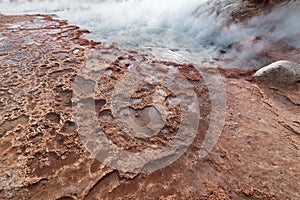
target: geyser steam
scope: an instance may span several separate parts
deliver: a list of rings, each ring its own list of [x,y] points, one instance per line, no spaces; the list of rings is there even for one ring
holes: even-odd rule
[[[292,1],[288,4],[280,5],[273,9],[271,13],[254,17],[246,22],[228,25],[230,15],[229,11],[238,4],[237,1],[227,0],[163,0],[129,0],[125,1],[67,0],[21,1],[16,0],[15,2],[5,1],[0,2],[0,11],[5,14],[42,13],[52,13],[57,14],[60,18],[69,20],[71,24],[75,24],[92,31],[93,39],[103,40],[121,31],[137,28],[152,27],[157,27],[173,29],[194,39],[207,49],[212,55],[217,56],[218,50],[224,49],[234,55],[239,59],[247,60],[252,58],[259,53],[267,48],[271,42],[282,40],[296,47],[300,47],[300,28],[299,24],[300,14],[300,5],[299,1]],[[242,50],[238,51],[227,47],[238,42]],[[251,38],[260,38],[260,41],[255,43],[251,42]]]

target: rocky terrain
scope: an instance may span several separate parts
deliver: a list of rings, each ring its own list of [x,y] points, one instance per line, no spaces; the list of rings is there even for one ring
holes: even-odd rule
[[[84,39],[81,35],[87,31],[69,25],[64,21],[54,20],[51,16],[41,15],[6,16],[0,15],[0,171],[0,199],[51,199],[55,200],[112,199],[149,199],[172,200],[183,199],[212,200],[243,199],[280,200],[284,199],[297,200],[300,196],[300,170],[299,166],[300,156],[300,83],[281,86],[271,86],[261,82],[257,82],[252,79],[253,71],[223,68],[203,68],[203,72],[207,72],[212,76],[219,72],[224,78],[226,93],[226,116],[222,134],[211,152],[204,158],[199,158],[199,151],[208,129],[212,110],[211,97],[201,75],[195,71],[195,66],[149,60],[146,55],[135,52],[126,52],[116,46],[109,46]],[[121,79],[130,65],[137,61],[145,65],[158,64],[164,69],[172,67],[188,81],[193,84],[193,89],[196,93],[201,115],[197,134],[185,153],[173,163],[155,171],[143,173],[124,172],[104,164],[94,157],[86,148],[74,114],[74,108],[89,105],[90,100],[94,102],[99,128],[117,145],[131,152],[140,152],[165,146],[173,137],[173,133],[179,129],[177,123],[182,113],[176,106],[170,108],[165,129],[146,141],[126,136],[118,127],[111,109],[112,101],[111,91]],[[148,123],[148,116],[142,111],[152,105],[152,96],[159,85],[151,85],[146,87],[142,87],[133,93],[133,98],[142,100],[132,102],[131,109],[140,124]],[[299,50],[279,40],[271,49],[258,55],[262,62],[269,63],[282,59],[290,60],[300,64]],[[91,82],[96,96],[80,100],[74,98],[74,92],[89,92]],[[101,74],[95,83],[81,71],[89,68],[89,76]],[[161,88],[169,97],[173,94],[166,88]],[[81,88],[74,88],[74,81],[79,81]],[[263,5],[270,5],[274,1],[261,1]]]
[[[240,6],[233,10],[233,11],[231,14],[233,20],[236,21],[243,21],[259,14],[268,12],[273,7],[279,4],[285,4],[290,2],[293,0],[244,0],[243,2],[238,5]]]

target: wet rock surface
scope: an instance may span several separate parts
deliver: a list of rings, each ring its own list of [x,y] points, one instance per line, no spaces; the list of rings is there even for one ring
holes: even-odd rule
[[[299,199],[299,190],[300,168],[299,170],[300,120],[299,83],[284,87],[273,87],[251,81],[252,72],[219,68],[220,72],[225,78],[227,102],[226,121],[221,135],[213,150],[204,158],[199,158],[198,153],[208,127],[211,109],[210,96],[199,74],[190,72],[195,71],[193,65],[183,65],[149,60],[147,56],[134,52],[123,51],[115,46],[107,46],[83,39],[79,36],[84,32],[73,26],[69,26],[63,21],[53,20],[50,16],[0,16],[0,81],[0,199],[7,199],[210,199]],[[112,109],[112,91],[132,64],[137,61],[143,64],[136,66],[141,71],[154,63],[159,63],[160,70],[169,70],[174,73],[180,74],[189,82],[194,84],[201,115],[196,136],[184,154],[170,165],[150,173],[127,173],[112,168],[100,162],[86,149],[74,115],[74,107],[95,102],[94,108],[85,107],[85,111],[95,108],[100,128],[113,143],[128,151],[135,152],[158,148],[172,140],[178,127],[177,120],[182,116],[178,108],[169,105],[169,115],[165,116],[167,123],[162,132],[147,140],[127,137],[118,127],[118,121],[114,121],[114,113]],[[149,124],[149,112],[155,117],[159,108],[154,106],[151,97],[158,91],[171,98],[174,94],[165,87],[153,84],[137,88],[132,95],[130,115],[142,126]],[[88,96],[84,99],[75,99],[74,91],[88,94],[93,91],[96,96]],[[290,58],[294,55],[288,51],[281,55]],[[79,81],[81,88],[75,88],[73,81]],[[262,58],[270,62],[274,58],[266,56]]]

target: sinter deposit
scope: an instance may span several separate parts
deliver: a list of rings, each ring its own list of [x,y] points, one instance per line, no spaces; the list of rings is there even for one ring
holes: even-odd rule
[[[225,7],[221,4],[214,5],[216,17],[204,17],[210,12],[198,6],[198,0],[164,1],[140,0],[115,1],[112,5],[108,1],[100,5],[98,1],[52,0],[36,1],[14,0],[12,5],[7,1],[0,1],[0,12],[8,12],[57,13],[61,19],[74,19],[70,23],[81,27],[71,26],[65,21],[54,19],[48,15],[0,15],[0,200],[129,200],[285,200],[300,200],[300,158],[300,88],[299,77],[300,49],[295,41],[299,41],[299,10],[295,3],[289,7],[280,6],[268,15],[251,20],[248,28],[234,21],[243,21],[270,9],[282,0],[238,1]],[[200,34],[203,29],[210,37],[209,45],[220,50],[213,60],[207,60],[198,66],[180,58],[190,54],[185,48],[157,48],[151,40],[145,51],[124,49],[121,45],[95,42],[83,38],[82,34],[89,32],[97,33],[97,29],[111,33],[109,29],[145,25],[149,18],[152,26],[171,28],[177,27],[190,33],[197,33],[199,41],[208,41],[206,35]],[[157,154],[144,154],[144,152],[157,152],[173,142],[177,141],[183,154],[173,149]],[[279,60],[291,60],[278,62],[258,71],[255,76],[263,82],[253,81],[253,70]],[[178,15],[182,5],[196,9],[190,17],[188,8],[185,15]],[[208,84],[207,79],[214,83],[223,82],[225,95],[220,95],[221,88]],[[274,80],[281,83],[292,83],[279,88],[264,83]],[[203,148],[204,141],[214,141],[213,149]],[[210,128],[211,123],[224,120],[224,125]],[[235,20],[219,17],[221,12],[230,14]],[[165,41],[173,41],[178,38],[164,34]],[[222,108],[220,102],[226,102],[224,116],[220,115]],[[208,134],[210,130],[214,134],[218,128],[222,130],[219,136]],[[218,23],[217,18],[226,19],[228,23]],[[238,68],[229,69],[230,63],[235,63]],[[141,44],[141,38],[135,36],[134,41]],[[244,60],[250,59],[255,66],[249,65]],[[133,156],[138,154],[147,155],[140,159]],[[145,12],[150,9],[149,17],[143,18]],[[199,153],[201,149],[208,154],[202,157]],[[148,6],[154,2],[160,3],[152,8]],[[119,150],[121,156],[117,157],[114,150]],[[99,8],[107,18],[98,14]],[[126,121],[135,125],[128,128]],[[164,14],[159,16],[156,7]],[[215,0],[210,2],[232,2]],[[82,30],[84,24],[89,31]],[[136,166],[144,170],[135,171]],[[223,79],[216,79],[218,73]],[[158,52],[160,59],[153,54]],[[170,11],[169,16],[163,8]],[[145,39],[149,35],[141,34]],[[131,5],[138,5],[131,10]],[[166,61],[170,56],[172,61]]]

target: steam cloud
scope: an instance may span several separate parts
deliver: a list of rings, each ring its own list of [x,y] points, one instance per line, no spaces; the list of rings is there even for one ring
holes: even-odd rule
[[[231,52],[241,59],[248,59],[265,50],[271,41],[284,40],[291,45],[296,47],[300,47],[300,5],[299,1],[292,1],[287,4],[279,6],[273,9],[270,14],[257,16],[244,23],[233,24],[229,26],[225,24],[229,18],[229,13],[230,9],[238,4],[238,1],[226,0],[152,0],[102,1],[92,0],[46,0],[42,1],[30,0],[16,0],[12,2],[8,0],[6,1],[0,1],[0,12],[5,14],[44,13],[53,13],[64,19],[68,19],[71,24],[75,24],[90,31],[101,40],[114,34],[120,31],[127,30],[134,28],[153,27],[159,27],[173,29],[191,37],[213,54],[220,49],[225,49],[232,44],[239,42],[243,49],[247,49],[247,51],[237,52]],[[262,39],[257,43],[250,42],[248,38],[255,38],[256,36]],[[217,8],[221,8],[221,12],[215,12]]]

